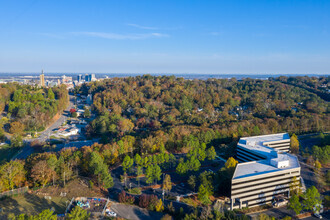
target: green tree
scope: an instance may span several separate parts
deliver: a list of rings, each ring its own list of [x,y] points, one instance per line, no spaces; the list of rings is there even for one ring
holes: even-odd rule
[[[214,160],[216,156],[216,152],[213,146],[209,147],[211,148],[208,148],[206,153],[208,161],[209,160]]]
[[[307,189],[305,194],[304,195],[305,199],[303,201],[304,208],[308,210],[313,211],[314,207],[318,208],[318,206],[317,205],[322,203],[320,195],[318,191],[315,186],[313,186]]]
[[[76,118],[78,117],[78,115],[76,111],[75,111],[71,113],[71,117]]]
[[[108,171],[108,167],[107,166],[104,162],[103,159],[98,152],[92,152],[91,155],[89,163],[89,168],[90,172],[96,176],[97,176],[99,184],[100,186],[100,181],[102,181],[102,184],[107,188],[109,188],[113,186],[113,179]]]
[[[196,181],[196,176],[192,175],[191,175],[188,180],[188,184],[195,193]]]
[[[91,112],[90,112],[89,108],[85,108],[84,114],[84,118],[89,118],[91,116]]]
[[[133,158],[132,160],[131,157],[128,155],[126,155],[124,159],[122,164],[124,172],[125,172],[131,168],[134,162]]]
[[[55,220],[57,219],[57,215],[53,213],[55,212],[48,209],[47,209],[45,210],[44,210],[39,214],[34,217],[34,219],[47,220]]]
[[[52,99],[51,100],[55,99],[55,95],[51,88],[49,88],[48,91],[48,99]]]
[[[180,174],[178,175],[183,175],[187,172],[187,168],[185,163],[184,162],[180,162],[177,167],[176,169],[176,173]]]
[[[209,197],[208,190],[202,185],[200,185],[198,192],[198,198],[202,203],[204,205],[208,205],[212,202],[211,201]]]
[[[143,173],[143,168],[141,166],[137,166],[136,171],[136,180],[138,181],[138,185],[140,188],[140,180],[141,176]]]
[[[161,168],[157,165],[154,165],[153,168],[153,178],[156,182],[157,185],[157,180],[158,182],[161,178],[162,172]]]
[[[22,147],[23,145],[23,139],[21,135],[19,134],[15,134],[11,139],[11,147],[15,148],[18,147]]]
[[[138,154],[137,153],[134,157],[134,161],[138,166],[142,166],[143,164],[143,162],[141,156]]]
[[[71,220],[88,220],[90,216],[91,215],[87,212],[88,211],[83,209],[78,206],[76,206],[68,215],[68,219]]]
[[[146,182],[147,184],[151,184],[153,181],[153,166],[151,165],[147,167],[145,174],[146,178]]]
[[[299,141],[296,135],[294,134],[293,134],[290,139],[291,143],[291,147],[290,148],[292,153],[296,154],[299,153]]]
[[[294,211],[296,214],[297,215],[301,212],[302,208],[302,206],[299,200],[299,196],[297,195],[293,195],[292,197],[291,195],[291,199],[290,197],[288,208]]]

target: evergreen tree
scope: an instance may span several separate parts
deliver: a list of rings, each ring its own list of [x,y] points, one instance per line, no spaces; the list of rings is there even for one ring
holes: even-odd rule
[[[90,214],[86,211],[88,210],[85,210],[79,207],[80,206],[75,206],[72,211],[68,214],[68,219],[71,220],[88,220],[90,216]]]
[[[209,160],[214,160],[216,156],[216,152],[213,146],[209,147],[211,148],[208,148],[206,153],[208,161]]]
[[[294,211],[296,214],[297,215],[301,212],[302,208],[302,206],[299,200],[299,196],[297,195],[293,195],[292,197],[291,195],[291,199],[290,197],[288,208]]]
[[[208,190],[202,185],[200,185],[198,192],[198,198],[202,203],[204,205],[208,205],[212,202],[211,201],[209,197]]]

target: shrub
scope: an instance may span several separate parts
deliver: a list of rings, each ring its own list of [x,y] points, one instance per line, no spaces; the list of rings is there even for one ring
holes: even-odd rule
[[[121,203],[134,204],[135,198],[133,196],[129,195],[127,195],[125,191],[121,191],[123,192],[119,193],[118,198],[119,202]]]

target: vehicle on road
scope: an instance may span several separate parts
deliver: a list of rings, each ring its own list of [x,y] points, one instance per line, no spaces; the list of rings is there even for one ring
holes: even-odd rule
[[[313,215],[317,218],[322,219],[323,218],[322,215],[321,215],[318,213],[314,213]]]

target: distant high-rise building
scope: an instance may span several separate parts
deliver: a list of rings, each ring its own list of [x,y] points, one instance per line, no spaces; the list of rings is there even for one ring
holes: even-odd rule
[[[45,87],[45,81],[43,71],[42,69],[42,74],[40,76],[40,85],[41,87]]]
[[[91,81],[96,81],[96,79],[95,74],[91,74]]]
[[[80,82],[84,80],[83,76],[80,74],[77,76],[77,81]]]
[[[86,74],[85,77],[85,81],[87,82],[96,81],[96,79],[95,74]]]
[[[85,74],[85,81],[88,82],[89,82],[89,75],[87,74]]]

